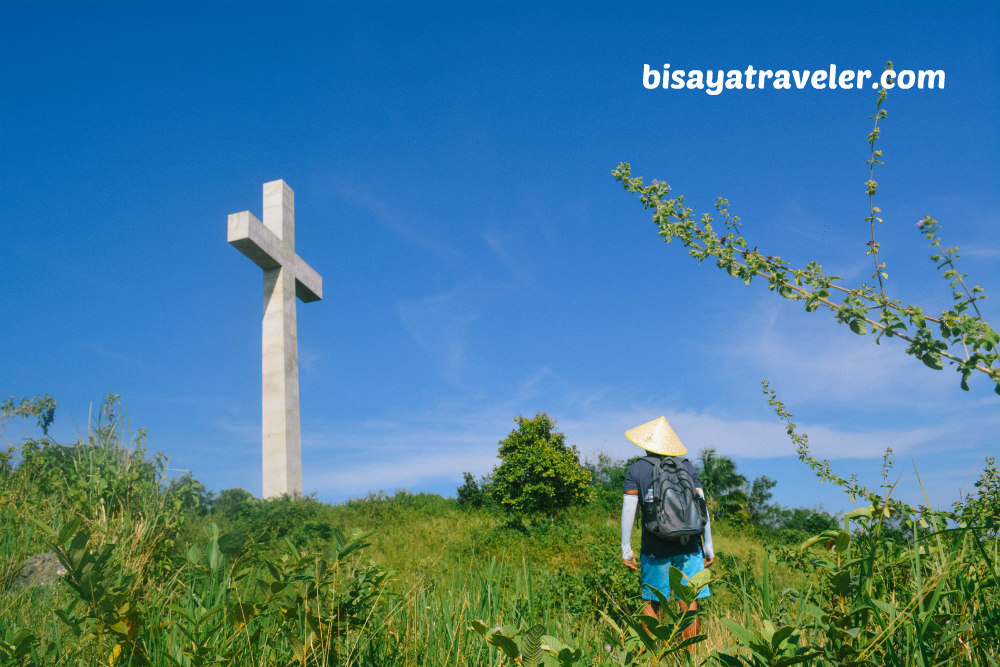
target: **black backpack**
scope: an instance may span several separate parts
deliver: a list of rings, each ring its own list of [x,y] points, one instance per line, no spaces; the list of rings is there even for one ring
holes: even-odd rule
[[[663,539],[686,544],[693,538],[697,539],[702,534],[707,521],[707,510],[704,500],[695,494],[695,480],[686,466],[674,456],[655,457],[651,456],[642,458],[653,465],[652,481],[643,501],[642,522],[645,530]]]

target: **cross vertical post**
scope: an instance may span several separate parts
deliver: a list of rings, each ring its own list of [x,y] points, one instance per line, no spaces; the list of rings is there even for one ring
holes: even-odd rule
[[[294,243],[294,193],[283,180],[276,180],[263,185],[263,223],[247,211],[228,216],[228,241],[263,269],[262,368],[262,474],[264,498],[302,495],[301,435],[300,424],[296,314],[296,298],[308,302],[322,299],[322,278],[296,254]]]

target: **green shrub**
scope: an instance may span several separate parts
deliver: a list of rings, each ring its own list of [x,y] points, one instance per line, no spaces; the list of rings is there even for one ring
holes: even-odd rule
[[[552,517],[570,507],[588,502],[592,497],[590,472],[581,467],[577,448],[566,445],[564,434],[553,430],[554,422],[543,411],[530,420],[519,416],[514,420],[519,426],[499,443],[500,464],[494,471],[490,494],[501,506],[515,517],[531,520],[541,516]]]

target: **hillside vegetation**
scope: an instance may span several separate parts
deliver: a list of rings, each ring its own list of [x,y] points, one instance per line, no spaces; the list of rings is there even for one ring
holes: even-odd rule
[[[1000,640],[996,523],[1000,501],[1000,476],[991,460],[978,484],[979,495],[951,513],[915,512],[872,495],[872,506],[834,522],[820,513],[767,506],[767,484],[728,479],[728,518],[713,522],[718,558],[710,582],[712,594],[700,611],[701,638],[686,646],[679,632],[693,619],[670,612],[646,632],[638,615],[638,576],[622,565],[617,544],[623,462],[603,458],[586,464],[592,487],[588,501],[559,514],[519,518],[490,500],[490,479],[467,479],[456,500],[425,494],[379,494],[333,506],[309,498],[260,501],[239,488],[212,494],[189,475],[167,481],[165,457],[147,452],[144,433],[127,433],[115,396],[103,405],[86,441],[67,448],[40,437],[9,447],[0,465],[0,665],[638,665],[669,664],[752,665],[997,665]],[[54,551],[67,574],[52,585],[14,586],[20,565],[30,555]],[[53,415],[38,402],[5,405],[1,426],[14,417],[35,416],[44,431]],[[724,471],[727,466],[711,454],[701,462]]]

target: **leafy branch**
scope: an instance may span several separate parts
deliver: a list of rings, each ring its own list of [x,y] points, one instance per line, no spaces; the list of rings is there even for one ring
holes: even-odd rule
[[[737,227],[739,219],[730,215],[726,198],[718,198],[715,206],[726,225],[722,235],[713,226],[714,219],[706,213],[697,218],[682,196],[670,197],[670,185],[657,180],[645,186],[641,177],[632,177],[629,163],[620,163],[612,173],[625,189],[637,195],[645,209],[653,209],[653,220],[659,228],[659,235],[668,243],[677,239],[699,263],[710,257],[715,260],[716,265],[749,285],[754,278],[766,279],[769,289],[789,299],[803,302],[808,313],[824,307],[857,334],[874,333],[877,344],[882,337],[897,337],[909,343],[905,351],[936,371],[942,369],[945,358],[955,364],[962,377],[961,388],[969,390],[968,380],[973,372],[981,372],[994,382],[996,394],[1000,394],[1000,356],[997,352],[1000,334],[985,321],[975,302],[986,298],[979,286],[968,288],[964,279],[968,276],[956,270],[957,248],[944,249],[938,236],[940,223],[929,216],[917,223],[923,234],[939,252],[931,257],[944,271],[943,277],[952,282],[954,304],[936,317],[925,314],[922,307],[891,300],[866,283],[854,289],[836,283],[842,278],[825,274],[820,264],[811,261],[803,268],[793,268],[781,257],[763,254],[757,247],[751,248]],[[930,323],[937,325],[938,333],[933,330]]]
[[[834,472],[830,460],[818,460],[810,452],[807,435],[798,433],[796,424],[792,421],[793,415],[779,399],[766,379],[762,381],[763,392],[767,397],[767,401],[776,414],[785,424],[786,432],[792,442],[796,447],[796,452],[801,462],[806,463],[822,482],[830,482],[842,488],[854,503],[859,496],[865,499],[886,517],[893,513],[900,513],[910,516],[916,512],[912,507],[900,501],[890,498],[888,493],[883,497],[860,483],[854,474],[846,479]],[[887,450],[883,458],[882,470],[884,479],[891,464],[890,455],[892,450]]]
[[[803,301],[808,313],[824,307],[857,334],[874,333],[878,344],[882,337],[897,337],[909,343],[905,351],[933,369],[941,370],[945,359],[956,366],[961,375],[960,387],[969,391],[968,381],[973,372],[981,372],[994,382],[996,394],[1000,394],[1000,334],[986,322],[976,302],[987,298],[979,285],[970,288],[954,263],[959,257],[957,247],[944,248],[939,237],[940,223],[928,215],[916,224],[935,251],[931,257],[952,287],[953,305],[936,317],[925,314],[921,306],[903,304],[886,296],[883,281],[888,275],[878,256],[880,244],[876,241],[875,222],[882,223],[881,210],[873,201],[876,193],[875,164],[882,165],[882,151],[875,146],[881,131],[880,122],[887,114],[883,106],[887,93],[882,87],[878,92],[874,126],[867,138],[870,145],[869,172],[866,186],[869,202],[869,214],[865,219],[870,228],[867,254],[873,257],[878,289],[866,283],[852,289],[836,283],[842,278],[825,274],[820,264],[813,261],[800,268],[795,268],[778,256],[763,254],[756,245],[752,250],[740,230],[740,219],[730,213],[728,200],[718,197],[715,206],[726,229],[721,235],[713,228],[713,217],[706,212],[697,218],[682,196],[670,197],[670,185],[654,179],[647,187],[641,177],[632,177],[630,164],[622,162],[612,173],[625,189],[638,196],[645,209],[654,209],[653,219],[666,243],[677,239],[699,263],[710,257],[714,258],[716,265],[749,285],[755,277],[768,281],[768,289],[792,300]],[[894,72],[891,60],[884,70]],[[935,333],[929,323],[936,325],[939,333]]]
[[[879,89],[875,116],[870,117],[875,121],[873,130],[868,136],[867,140],[871,147],[871,156],[867,163],[869,167],[869,179],[866,183],[866,190],[869,200],[869,216],[865,219],[870,225],[871,238],[868,243],[869,249],[866,254],[872,255],[875,267],[872,277],[877,279],[879,283],[879,293],[882,299],[886,298],[882,279],[888,277],[884,270],[885,263],[879,263],[878,258],[879,244],[876,240],[875,229],[875,222],[882,223],[883,219],[877,216],[882,210],[874,205],[874,198],[877,188],[877,183],[874,179],[875,164],[884,164],[881,159],[883,151],[875,149],[875,144],[880,134],[879,121],[887,116],[887,112],[882,107],[887,95],[885,87]],[[885,71],[894,71],[891,61],[886,64]]]

